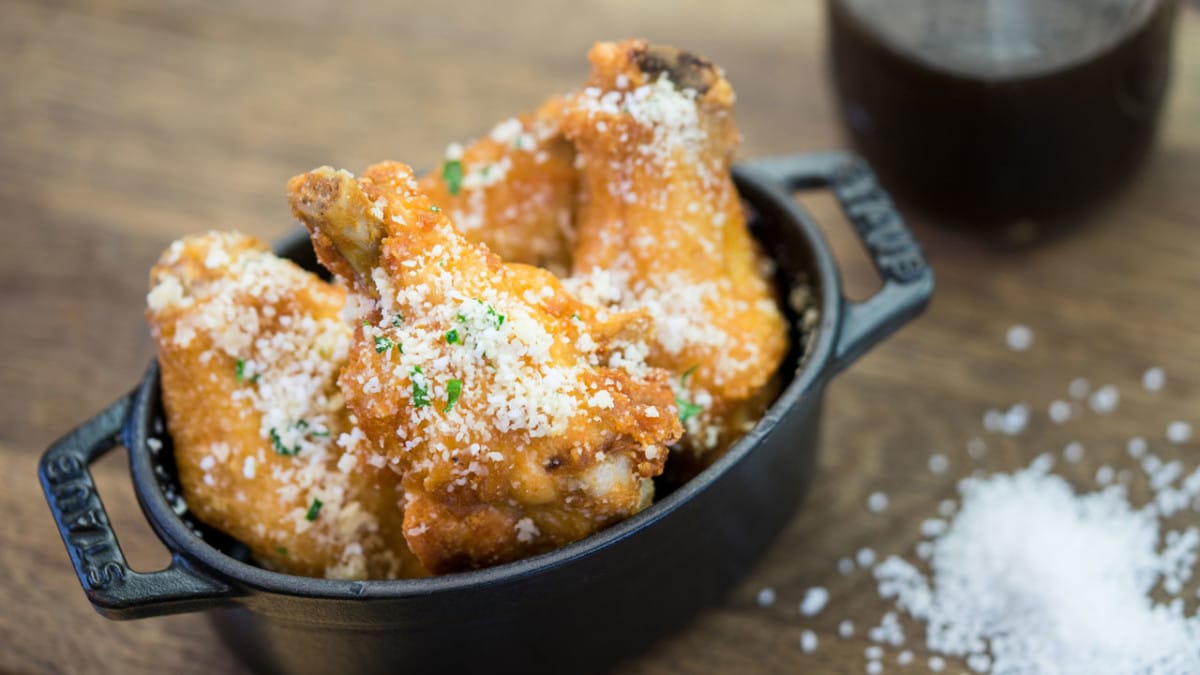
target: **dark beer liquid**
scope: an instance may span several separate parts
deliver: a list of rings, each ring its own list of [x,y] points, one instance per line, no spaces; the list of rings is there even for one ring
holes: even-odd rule
[[[1111,195],[1132,176],[1150,147],[1167,87],[1175,2],[1166,0],[829,0],[831,63],[843,120],[855,143],[898,196],[956,220],[1000,222],[1070,213]]]

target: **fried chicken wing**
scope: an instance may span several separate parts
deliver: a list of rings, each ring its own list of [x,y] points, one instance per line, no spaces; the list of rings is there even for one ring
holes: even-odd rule
[[[440,573],[491,565],[540,552],[578,539],[644,508],[652,500],[652,477],[662,472],[668,446],[681,435],[667,372],[644,366],[628,337],[645,331],[644,315],[599,309],[575,299],[550,272],[525,265],[504,263],[491,252],[466,240],[446,213],[424,195],[406,165],[385,163],[371,167],[361,179],[325,167],[292,179],[287,189],[293,212],[310,230],[320,260],[353,287],[361,315],[339,384],[362,429],[402,477],[406,496],[404,531],[410,547],[430,571]]]
[[[534,112],[505,120],[494,127],[488,135],[464,148],[457,143],[449,146],[445,160],[440,167],[420,180],[420,187],[430,200],[448,213],[452,220],[470,241],[484,244],[503,260],[543,267],[563,277],[569,270],[574,238],[573,217],[578,180],[573,146],[564,139],[559,128],[563,99],[554,96]]]
[[[632,41],[595,44],[589,55],[593,69],[587,85],[567,101],[561,128],[579,152],[581,190],[573,268],[578,292],[621,309],[648,311],[654,321],[647,362],[675,373],[679,413],[688,430],[683,443],[698,456],[720,450],[744,431],[747,420],[756,420],[770,396],[764,395],[787,349],[786,327],[752,239],[730,171],[731,157],[739,138],[732,114],[734,92],[718,67],[703,59],[673,48]]]
[[[188,507],[198,518],[245,543],[261,563],[273,569],[301,575],[343,578],[394,578],[426,575],[402,538],[402,494],[395,472],[369,464],[360,448],[363,434],[352,425],[335,380],[351,346],[351,331],[340,317],[346,293],[276,256],[254,238],[234,233],[211,233],[174,242],[153,269],[146,316],[158,349],[164,403],[181,486]]]

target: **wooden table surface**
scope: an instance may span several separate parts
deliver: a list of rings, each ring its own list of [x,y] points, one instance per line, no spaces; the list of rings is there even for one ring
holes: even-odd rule
[[[24,673],[238,672],[203,617],[196,614],[118,624],[95,615],[77,584],[35,479],[36,458],[52,440],[123,393],[135,382],[153,350],[142,321],[147,269],[176,236],[212,228],[237,228],[271,240],[294,228],[282,197],[286,177],[324,162],[356,169],[384,157],[429,167],[449,141],[469,137],[551,93],[570,89],[587,73],[583,54],[593,40],[637,35],[690,48],[723,64],[738,91],[744,157],[842,146],[825,74],[823,16],[818,2],[772,3],[751,11],[736,3],[655,2],[651,9],[626,0],[542,7],[530,1],[374,4],[3,0],[0,4],[0,348],[0,580],[0,671]],[[1102,462],[1122,466],[1124,438],[1144,434],[1160,454],[1197,462],[1198,444],[1164,449],[1163,428],[1172,419],[1200,420],[1200,11],[1190,3],[1180,18],[1174,85],[1158,150],[1136,183],[1103,212],[1069,234],[1020,248],[1003,247],[958,230],[911,219],[939,277],[931,311],[837,379],[828,392],[821,464],[806,505],[746,583],[622,672],[863,672],[866,631],[885,611],[868,573],[838,574],[835,561],[862,548],[911,555],[920,521],[955,492],[955,480],[977,468],[1011,469],[1077,438],[1088,448],[1083,461],[1062,471],[1083,487]],[[97,466],[98,481],[124,547],[137,569],[153,570],[167,559],[132,498],[123,452],[114,452]],[[1122,406],[1110,417],[1084,413],[1063,427],[1050,424],[1044,410],[1077,375],[1119,386]],[[876,284],[872,270],[824,197],[805,197],[825,222],[852,291],[862,296]],[[1000,439],[980,430],[984,410],[1024,401],[1035,414],[1024,436]],[[813,619],[799,617],[796,603],[812,585],[829,589],[831,605]],[[1005,330],[1018,322],[1034,329],[1034,347],[1020,354],[1005,347]],[[1156,364],[1168,374],[1166,391],[1152,396],[1140,388],[1141,373]],[[871,514],[864,504],[874,490],[890,496],[888,511]],[[927,469],[930,453],[945,453],[951,470],[939,475]],[[973,436],[986,439],[989,451],[978,461],[964,450]],[[804,654],[799,637],[805,627],[818,634],[818,650]],[[754,598],[764,586],[776,589],[776,605],[760,609]],[[909,625],[909,645],[924,659],[920,631]],[[859,627],[850,640],[836,636],[843,618]]]

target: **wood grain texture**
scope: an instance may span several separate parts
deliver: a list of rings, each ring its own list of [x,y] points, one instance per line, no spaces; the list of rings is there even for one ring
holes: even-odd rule
[[[212,228],[236,228],[270,239],[292,229],[283,198],[284,180],[294,173],[325,163],[357,168],[386,157],[428,167],[449,141],[477,134],[501,117],[534,106],[546,93],[570,89],[586,73],[583,55],[593,40],[636,35],[693,49],[724,65],[738,92],[744,157],[842,146],[825,75],[821,3],[655,3],[651,8],[626,0],[541,6],[533,2],[376,3],[0,0],[0,350],[0,510],[7,515],[0,541],[0,671],[18,673],[238,672],[201,615],[115,624],[94,614],[77,585],[34,478],[36,460],[47,444],[133,386],[152,351],[141,317],[148,269],[163,247],[182,234]],[[836,560],[868,546],[880,554],[911,553],[919,524],[974,468],[1013,468],[1077,438],[1089,449],[1083,461],[1063,471],[1083,486],[1103,462],[1119,463],[1125,438],[1144,434],[1162,455],[1200,462],[1198,442],[1170,451],[1159,447],[1168,420],[1200,418],[1200,8],[1188,2],[1180,18],[1174,86],[1158,150],[1136,183],[1081,227],[1016,250],[916,218],[912,223],[939,276],[929,314],[841,375],[829,389],[820,469],[806,505],[747,582],[672,638],[621,669],[630,673],[805,672],[862,673],[866,630],[884,611],[867,573],[838,574]],[[123,545],[138,568],[153,569],[166,559],[129,490],[124,458],[117,452],[96,470]],[[1119,413],[1053,426],[1043,411],[1077,375],[1121,387]],[[853,294],[870,293],[875,275],[827,197],[804,197],[827,227]],[[1020,439],[987,438],[990,451],[981,463],[964,452],[986,408],[1031,403],[1036,419]],[[833,603],[814,619],[801,619],[795,608],[806,587],[827,586]],[[1025,354],[1007,350],[1003,333],[1014,322],[1032,326],[1036,344]],[[1153,364],[1168,371],[1167,391],[1152,396],[1139,389],[1140,373]],[[891,496],[886,513],[870,514],[864,500],[876,489]],[[949,457],[951,472],[938,476],[925,467],[932,451]],[[819,650],[802,654],[798,638],[803,627],[819,634]],[[766,585],[777,590],[777,605],[759,609],[754,595]],[[854,638],[836,637],[842,618],[856,622]],[[920,632],[907,625],[911,644],[920,656]]]

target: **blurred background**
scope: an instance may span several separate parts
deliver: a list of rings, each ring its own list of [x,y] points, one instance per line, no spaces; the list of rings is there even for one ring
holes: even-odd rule
[[[898,197],[939,278],[931,312],[846,373],[830,388],[821,468],[806,507],[742,590],[625,670],[629,672],[862,672],[863,639],[836,640],[838,619],[871,615],[875,594],[869,578],[838,575],[835,561],[867,545],[881,552],[909,547],[913,526],[978,463],[963,451],[987,408],[1025,402],[1040,412],[1078,376],[1130,386],[1121,415],[1098,422],[1072,437],[1128,437],[1200,410],[1200,4],[1141,3],[1144,21],[1096,23],[1084,48],[1045,67],[1052,76],[1102,56],[1155,19],[1172,28],[1136,44],[1121,63],[1139,63],[1130,91],[1141,92],[1146,131],[1114,179],[1085,172],[1111,163],[1121,132],[1096,132],[1057,146],[1073,125],[1061,122],[997,164],[994,150],[946,142],[944,138],[991,138],[996,125],[1013,130],[1015,101],[1046,101],[1016,116],[1035,125],[1054,115],[1093,120],[1088,77],[1059,79],[1041,93],[996,94],[997,62],[1018,58],[1002,50],[973,63],[938,51],[940,40],[981,18],[957,15],[908,37],[869,32],[889,22],[882,2],[836,2],[844,23],[832,33],[829,3],[624,2],[287,3],[0,0],[0,386],[0,505],[9,521],[0,531],[0,672],[237,672],[201,616],[118,624],[96,617],[82,595],[33,476],[37,457],[49,442],[132,387],[153,352],[142,316],[148,269],[172,239],[206,229],[237,229],[272,240],[294,229],[282,195],[287,177],[325,163],[357,171],[382,158],[433,167],[448,144],[483,134],[495,123],[583,81],[588,47],[596,40],[640,36],[700,53],[723,66],[738,95],[743,158],[857,146],[869,153]],[[115,452],[97,470],[106,503],[134,567],[153,570],[167,560],[131,497],[123,453]],[[826,228],[853,297],[868,295],[879,282],[828,195],[800,195]],[[1084,184],[1083,197],[1044,202],[999,197],[984,215],[944,207],[966,192],[1059,160],[1055,176],[1005,183],[1006,194],[1042,193],[1053,179]],[[801,652],[795,601],[813,584],[828,587],[841,609],[809,624],[828,638],[815,655]],[[996,439],[990,467],[1012,467],[1069,439],[1040,416],[1029,425],[1039,440]],[[1153,402],[1134,385],[1151,365],[1167,371],[1169,402]],[[1033,348],[1015,352],[1005,344],[1006,331],[1016,323],[1033,329]],[[1081,34],[1073,18],[1037,39],[1064,45]],[[891,496],[887,516],[867,514],[866,495],[883,490]],[[934,475],[925,468],[931,451],[951,457],[951,472]],[[760,609],[754,595],[765,586],[778,592],[779,605]],[[930,198],[929,180],[957,182]],[[1078,475],[1091,476],[1100,460],[1088,457]]]

